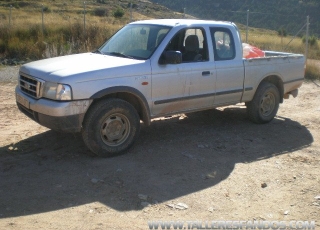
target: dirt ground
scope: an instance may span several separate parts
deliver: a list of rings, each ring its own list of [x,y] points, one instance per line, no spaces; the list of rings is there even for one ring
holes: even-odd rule
[[[247,119],[244,106],[240,105],[155,120],[150,127],[142,127],[138,142],[127,154],[107,159],[90,156],[79,135],[59,133],[47,129],[37,124],[18,111],[15,104],[14,91],[17,68],[13,68],[0,85],[0,229],[149,229],[147,221],[170,220],[190,221],[235,220],[279,220],[283,221],[298,220],[316,221],[316,229],[320,227],[320,186],[320,82],[303,83],[297,98],[287,100],[281,105],[277,116],[271,123],[264,125],[253,124]],[[2,69],[2,73],[8,70]]]

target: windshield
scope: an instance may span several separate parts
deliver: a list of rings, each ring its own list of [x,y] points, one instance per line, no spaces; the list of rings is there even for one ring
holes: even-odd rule
[[[103,54],[120,57],[127,58],[139,59],[144,60],[149,59],[155,50],[167,34],[171,28],[171,27],[156,25],[144,25],[128,25],[124,27],[120,30],[106,42],[103,46],[99,48],[99,52]]]

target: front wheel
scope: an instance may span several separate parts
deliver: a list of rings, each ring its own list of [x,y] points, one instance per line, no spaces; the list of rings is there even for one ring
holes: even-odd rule
[[[278,88],[273,84],[268,82],[262,82],[259,86],[252,101],[246,103],[247,109],[247,113],[249,117],[253,122],[262,124],[263,123],[267,123],[271,121],[275,116],[278,110],[279,106],[280,96]]]
[[[98,156],[107,157],[113,156],[122,153],[131,147],[139,135],[140,127],[140,120],[137,112],[133,106],[124,100],[118,99],[108,99],[96,103],[91,107],[86,116],[83,124],[82,135],[84,142],[89,149]]]

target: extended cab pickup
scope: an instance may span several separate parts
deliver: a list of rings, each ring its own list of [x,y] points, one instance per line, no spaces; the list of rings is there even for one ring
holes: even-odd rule
[[[295,97],[304,79],[304,71],[305,59],[303,55],[297,54],[266,51],[264,57],[247,59],[243,58],[242,42],[236,25],[230,22],[162,19],[133,22],[122,28],[95,52],[53,58],[32,62],[21,67],[19,74],[19,83],[15,91],[18,108],[27,115],[42,125],[51,129],[70,132],[81,132],[84,142],[91,151],[100,156],[111,156],[127,150],[137,138],[140,130],[140,120],[148,126],[152,118],[181,113],[185,113],[245,102],[247,107],[248,116],[254,123],[268,123],[275,117],[280,103],[291,94]]]

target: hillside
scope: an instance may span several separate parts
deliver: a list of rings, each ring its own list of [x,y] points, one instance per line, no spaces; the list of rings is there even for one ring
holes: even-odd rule
[[[310,33],[320,37],[320,0],[270,0],[266,1],[256,0],[227,0],[229,1],[221,0],[197,0],[199,1],[189,0],[174,1],[170,0],[151,0],[151,1],[165,6],[173,10],[183,12],[183,8],[186,8],[187,13],[203,19],[209,19],[233,21],[242,24],[246,24],[247,16],[247,10],[250,9],[249,24],[251,27],[264,28],[275,30],[283,28],[291,34],[295,34],[304,24],[308,15],[310,16]]]
[[[12,11],[12,20],[21,18],[21,14],[27,12],[29,16],[23,19],[27,21],[41,13],[42,7],[47,18],[54,14],[55,20],[62,18],[66,20],[70,18],[75,19],[82,18],[84,10],[84,1],[85,3],[85,9],[87,16],[97,16],[101,19],[106,18],[113,19],[113,13],[120,8],[124,13],[123,18],[121,16],[122,22],[128,22],[130,19],[132,10],[133,20],[137,20],[149,18],[182,18],[181,13],[173,11],[164,6],[145,0],[94,0],[90,1],[76,0],[53,0],[49,1],[45,0],[2,0],[0,3],[0,25],[9,22],[10,6]],[[132,7],[130,10],[130,3],[132,3]]]

